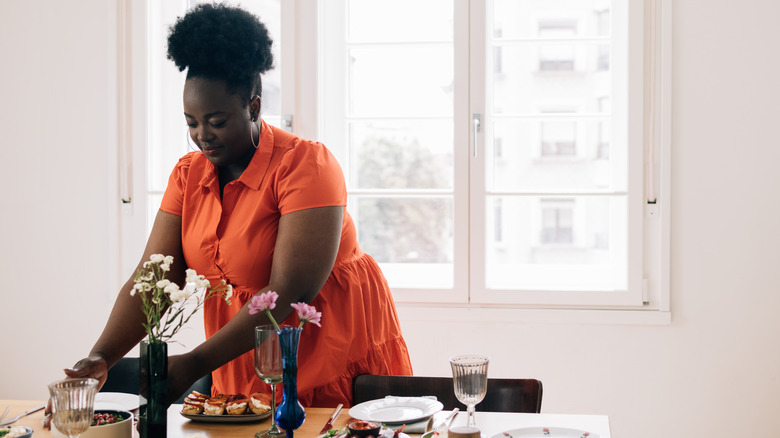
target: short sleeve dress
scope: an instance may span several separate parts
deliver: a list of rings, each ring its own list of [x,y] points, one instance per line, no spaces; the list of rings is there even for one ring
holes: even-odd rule
[[[230,306],[222,300],[208,300],[204,306],[205,336],[210,338],[233,317],[257,292],[268,284],[280,216],[303,209],[327,206],[346,206],[346,187],[341,169],[334,157],[322,144],[305,140],[262,122],[260,143],[250,163],[239,179],[225,185],[221,199],[216,167],[201,153],[193,151],[181,158],[172,172],[160,209],[182,217],[182,247],[187,266],[204,275],[214,284],[223,279],[234,286],[234,294]],[[353,222],[345,207],[339,249],[334,267],[322,289],[312,303],[322,314],[322,328],[308,323],[302,332],[299,347],[298,389],[300,402],[306,406],[330,406],[341,402],[349,407],[352,397],[352,378],[361,374],[412,375],[411,363],[388,285],[376,262],[359,248]],[[240,393],[268,392],[268,387],[255,376],[253,353],[249,351],[213,372],[213,393],[235,394]],[[298,325],[294,311],[284,323]]]

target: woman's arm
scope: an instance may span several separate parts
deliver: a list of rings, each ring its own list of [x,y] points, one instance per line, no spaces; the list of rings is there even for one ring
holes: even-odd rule
[[[271,312],[277,321],[283,321],[292,311],[290,304],[302,301],[311,302],[322,288],[334,265],[340,241],[343,213],[343,206],[306,209],[283,215],[280,219],[269,281],[269,285],[260,291],[275,290],[279,295],[276,308]],[[192,351],[175,360],[187,363],[168,375],[190,374],[171,388],[171,394],[185,391],[198,378],[254,348],[253,327],[271,323],[263,312],[250,316],[245,305],[238,314],[212,337]]]
[[[70,368],[64,370],[67,378],[88,377],[97,379],[101,388],[107,377],[107,371],[132,348],[142,340],[145,334],[142,324],[145,320],[138,295],[131,296],[130,292],[134,285],[135,272],[154,254],[172,255],[175,259],[168,274],[169,280],[182,284],[186,268],[183,257],[181,239],[181,217],[159,210],[142,258],[133,274],[120,290],[104,330],[87,357],[80,360]],[[49,399],[45,412],[49,414],[53,411]],[[44,427],[49,427],[50,418],[47,414]]]
[[[98,379],[101,387],[105,380],[107,370],[143,339],[145,332],[142,325],[145,320],[141,307],[140,295],[131,296],[130,292],[134,285],[135,270],[133,275],[121,288],[103,331],[87,357],[79,361],[71,368],[65,370],[67,377],[90,377]],[[182,285],[186,268],[182,254],[181,235],[181,217],[159,210],[142,258],[136,269],[142,268],[144,262],[149,260],[152,254],[170,255],[175,258],[166,278]]]

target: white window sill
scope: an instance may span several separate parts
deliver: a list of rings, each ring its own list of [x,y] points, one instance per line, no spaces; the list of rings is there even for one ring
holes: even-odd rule
[[[509,324],[514,323],[596,324],[609,325],[667,325],[671,323],[671,312],[667,311],[644,309],[616,309],[612,310],[598,309],[555,309],[484,306],[477,305],[396,303],[398,314],[401,321],[458,322],[485,323],[504,321]]]

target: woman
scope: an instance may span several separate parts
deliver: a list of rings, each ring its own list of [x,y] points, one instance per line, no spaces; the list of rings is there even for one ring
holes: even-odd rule
[[[201,4],[173,24],[168,41],[168,56],[187,77],[183,93],[184,114],[192,140],[200,150],[181,157],[172,173],[141,262],[156,253],[175,256],[169,277],[181,284],[188,267],[207,277],[215,286],[222,278],[234,287],[230,306],[222,300],[208,300],[204,307],[206,341],[188,353],[169,358],[169,397],[174,401],[201,376],[213,371],[213,393],[233,394],[267,391],[267,386],[255,376],[253,364],[253,327],[270,323],[262,312],[251,316],[246,305],[254,295],[273,289],[280,295],[272,315],[288,324],[298,324],[290,304],[306,300],[322,312],[322,328],[309,324],[302,333],[299,351],[299,398],[304,405],[325,406],[351,402],[352,377],[363,373],[411,375],[411,365],[389,289],[376,262],[358,248],[354,225],[346,210],[346,184],[337,161],[322,144],[306,141],[261,121],[261,74],[272,67],[271,41],[264,25],[247,11],[223,5]],[[69,377],[91,376],[105,382],[106,371],[144,337],[138,297],[131,297],[132,277],[121,290],[105,329],[88,356],[66,372]]]

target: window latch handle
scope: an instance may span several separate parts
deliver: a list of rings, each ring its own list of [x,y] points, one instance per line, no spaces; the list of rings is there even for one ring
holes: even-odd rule
[[[472,116],[473,140],[473,156],[477,158],[478,150],[478,134],[481,129],[481,113],[473,113]]]

